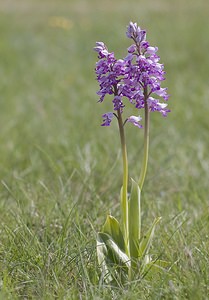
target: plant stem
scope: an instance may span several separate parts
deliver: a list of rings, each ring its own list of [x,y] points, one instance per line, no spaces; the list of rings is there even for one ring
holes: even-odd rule
[[[149,145],[149,109],[147,101],[148,96],[147,89],[148,88],[144,88],[144,96],[145,100],[144,115],[145,119],[144,130],[144,149],[142,165],[141,171],[139,179],[139,186],[141,190],[143,186],[147,170],[148,159]]]
[[[125,137],[124,127],[122,118],[120,110],[118,110],[117,113],[118,119],[118,123],[120,135],[121,145],[122,150],[123,168],[123,183],[121,199],[121,210],[123,227],[125,243],[126,245],[126,251],[127,255],[129,255],[128,236],[128,201],[127,197],[128,181],[128,163],[126,146]]]

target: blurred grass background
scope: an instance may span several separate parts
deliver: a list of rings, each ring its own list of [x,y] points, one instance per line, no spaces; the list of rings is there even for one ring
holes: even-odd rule
[[[0,181],[0,263],[2,299],[117,299],[122,296],[126,299],[208,299],[208,238],[209,222],[208,218],[209,138],[209,104],[209,54],[208,50],[209,34],[209,4],[207,0],[146,1],[138,0],[122,1],[46,0],[6,0],[0,2]],[[172,111],[166,119],[157,114],[152,114],[150,157],[148,173],[142,199],[143,221],[145,229],[155,216],[161,215],[164,219],[158,230],[153,251],[155,255],[163,249],[163,258],[176,263],[172,273],[157,277],[153,282],[144,282],[129,287],[125,292],[121,289],[112,291],[98,287],[94,244],[95,232],[99,230],[109,209],[115,216],[119,215],[119,191],[121,184],[121,167],[118,132],[116,124],[109,128],[100,128],[101,114],[111,109],[111,102],[97,103],[98,84],[95,80],[94,68],[97,58],[92,49],[97,41],[104,41],[117,57],[123,57],[130,42],[125,35],[126,27],[131,19],[147,30],[147,37],[151,44],[159,47],[161,62],[165,64],[166,78],[164,85],[168,87],[170,95],[169,106]],[[128,125],[127,135],[130,175],[135,179],[139,174],[142,145],[142,132]],[[167,243],[175,231],[173,238]]]

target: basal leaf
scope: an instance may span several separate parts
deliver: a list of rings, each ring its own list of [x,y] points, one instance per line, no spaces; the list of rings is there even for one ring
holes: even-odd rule
[[[104,279],[107,283],[110,283],[112,281],[112,277],[109,270],[107,264],[107,260],[106,262],[108,252],[107,248],[99,232],[98,234],[96,244],[97,257],[100,268],[101,268],[102,280]]]
[[[105,244],[107,251],[106,257],[108,261],[119,266],[121,266],[129,268],[130,266],[130,260],[128,256],[123,252],[111,237],[111,236],[105,233],[101,233],[101,232],[99,233],[100,237]]]
[[[124,238],[122,232],[120,228],[120,225],[118,221],[113,216],[109,215],[108,215],[105,223],[103,227],[102,232],[107,234],[112,237],[113,240],[118,246],[122,251],[125,251],[125,245]]]

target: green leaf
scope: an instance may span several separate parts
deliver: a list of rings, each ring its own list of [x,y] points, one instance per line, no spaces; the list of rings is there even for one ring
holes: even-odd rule
[[[156,218],[151,226],[147,232],[142,236],[139,247],[139,257],[145,257],[145,256],[148,252],[151,245],[154,234],[155,228],[158,222],[160,221],[161,217],[157,217],[159,218]]]
[[[108,261],[119,266],[123,266],[129,268],[130,266],[130,260],[128,256],[124,253],[114,241],[111,237],[111,236],[105,233],[100,232],[99,235],[100,240],[102,240],[106,246],[107,252],[105,255],[107,260]]]
[[[118,221],[113,216],[109,215],[108,215],[105,223],[103,227],[102,232],[107,234],[112,237],[113,240],[118,246],[122,251],[125,251],[125,245],[124,238],[122,232],[120,228],[120,225]]]
[[[113,279],[108,269],[107,263],[106,260],[108,252],[107,248],[104,242],[99,233],[97,237],[96,245],[97,257],[100,268],[101,268],[102,280],[104,279],[107,283],[110,283],[112,280]]]
[[[133,258],[137,259],[139,255],[139,244],[141,228],[141,221],[140,200],[140,189],[137,183],[132,179],[132,183],[131,192],[129,203],[129,241],[130,257]]]

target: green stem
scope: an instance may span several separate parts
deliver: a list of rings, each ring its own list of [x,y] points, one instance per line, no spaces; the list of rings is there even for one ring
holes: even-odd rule
[[[129,254],[128,245],[128,201],[127,197],[128,181],[128,163],[126,146],[125,137],[124,126],[120,110],[117,111],[119,130],[120,134],[121,146],[122,150],[123,168],[123,185],[122,189],[121,206],[122,219],[124,235],[125,242],[127,255]]]
[[[144,149],[142,165],[139,181],[139,186],[141,190],[143,186],[147,170],[148,159],[149,145],[149,109],[147,101],[148,96],[147,89],[146,87],[144,90],[145,103],[144,118],[145,116],[144,131]]]

